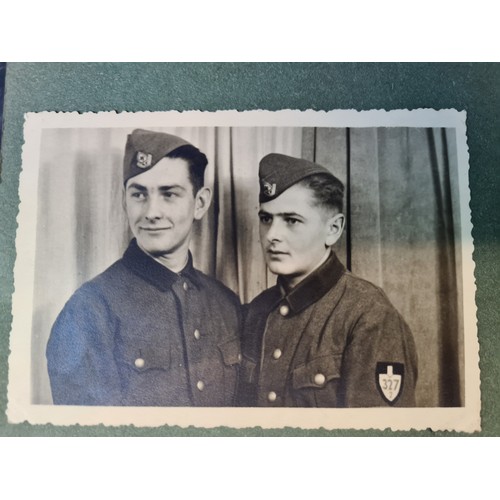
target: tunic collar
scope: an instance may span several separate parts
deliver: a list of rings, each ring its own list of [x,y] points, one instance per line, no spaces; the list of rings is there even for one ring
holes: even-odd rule
[[[332,288],[333,288],[345,272],[345,268],[339,260],[333,250],[331,254],[328,258],[319,268],[314,271],[289,292],[285,294],[283,298],[289,306],[291,311],[296,314],[317,301],[327,293]],[[278,285],[282,290],[286,290],[281,279],[282,278],[278,278]]]
[[[133,238],[123,256],[122,260],[126,267],[162,291],[168,291],[179,278],[188,278],[198,289],[200,286],[200,280],[194,267],[191,252],[188,255],[188,262],[182,271],[178,273],[173,272],[155,260],[140,249],[135,238]]]

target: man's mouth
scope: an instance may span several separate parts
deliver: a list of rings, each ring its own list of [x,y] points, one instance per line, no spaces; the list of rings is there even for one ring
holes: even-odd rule
[[[288,252],[286,252],[274,249],[267,249],[267,253],[274,256],[287,255],[288,255]]]
[[[152,233],[157,232],[163,231],[171,229],[170,227],[166,227],[158,228],[156,227],[152,228],[144,227],[140,227],[140,230],[150,232]]]

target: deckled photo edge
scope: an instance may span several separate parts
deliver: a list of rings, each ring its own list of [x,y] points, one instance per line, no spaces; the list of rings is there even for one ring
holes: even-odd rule
[[[371,412],[373,409],[354,410],[345,423],[341,417],[334,427],[320,420],[309,428],[309,420],[302,422],[301,428],[352,429],[371,429],[390,428],[394,430],[423,430],[430,427],[434,430],[473,432],[480,430],[480,393],[479,344],[477,334],[477,309],[474,298],[475,292],[472,228],[468,174],[469,168],[465,111],[420,109],[416,110],[327,111],[254,111],[244,112],[232,111],[210,112],[198,111],[170,112],[131,112],[66,113],[52,112],[30,113],[25,114],[23,151],[19,190],[20,206],[17,219],[16,250],[17,255],[14,271],[13,317],[10,341],[8,397],[7,411],[9,422],[54,423],[58,425],[88,424],[84,421],[74,420],[74,411],[66,416],[63,408],[47,407],[47,414],[42,407],[30,404],[30,377],[25,374],[31,372],[31,315],[21,313],[30,310],[32,303],[36,232],[36,209],[41,131],[46,128],[127,127],[140,125],[145,127],[198,126],[249,126],[293,126],[342,127],[349,126],[380,127],[429,126],[429,117],[437,121],[437,126],[456,128],[459,165],[462,241],[464,293],[465,371],[465,406],[456,410],[469,415],[460,415],[461,421],[448,425],[455,420],[447,409],[432,408],[438,413],[443,410],[444,423],[434,422],[433,427],[416,421],[411,424],[373,425],[355,418],[356,414]],[[197,414],[196,425],[202,427],[204,409],[188,408],[183,411],[181,422],[166,416],[155,418],[153,426],[166,425],[190,426],[194,424],[182,420],[192,412]],[[129,408],[116,408],[114,412],[119,423],[101,422],[105,425],[138,425],[119,414],[126,414]],[[207,427],[225,426],[238,428],[251,427],[252,420],[242,425],[234,425],[229,416],[229,422],[206,421]],[[269,410],[252,408],[250,414],[262,413],[265,421],[255,425],[267,428],[280,428],[268,424],[265,414]],[[91,425],[96,425],[98,419],[88,416]],[[238,409],[225,409],[226,412],[243,413]],[[144,418],[138,418],[142,425],[148,426]],[[341,409],[342,414],[349,414],[351,409]],[[97,408],[91,408],[90,413],[101,411]],[[149,408],[141,408],[139,412],[148,412]],[[55,422],[50,420],[53,409]],[[352,428],[348,422],[358,422]],[[167,415],[171,408],[163,409]],[[320,414],[324,410],[314,410]],[[414,116],[416,124],[411,121]]]

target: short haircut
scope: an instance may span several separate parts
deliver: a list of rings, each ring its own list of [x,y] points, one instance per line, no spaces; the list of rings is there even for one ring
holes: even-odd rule
[[[204,174],[208,161],[206,155],[192,145],[184,145],[177,148],[166,155],[167,158],[177,158],[185,160],[188,164],[189,168],[189,179],[193,188],[193,196],[204,186]]]
[[[329,174],[318,173],[305,178],[298,183],[300,185],[310,189],[313,193],[317,205],[329,210],[339,213],[343,213],[344,185],[340,180],[334,176]]]

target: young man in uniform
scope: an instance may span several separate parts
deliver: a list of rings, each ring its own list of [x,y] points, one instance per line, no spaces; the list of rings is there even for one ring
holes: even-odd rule
[[[240,325],[240,306],[237,297],[223,285],[194,268],[189,248],[194,221],[203,218],[211,201],[211,190],[204,185],[204,173],[207,162],[206,156],[180,137],[146,130],[135,130],[128,136],[123,167],[124,205],[133,237],[122,258],[97,277],[86,283],[70,298],[54,324],[47,348],[48,367],[54,403],[70,405],[227,406],[234,403],[240,354],[238,334]]]
[[[417,363],[414,341],[408,326],[380,288],[347,272],[332,249],[342,234],[345,218],[343,214],[343,184],[324,167],[311,162],[279,154],[269,154],[261,160],[259,169],[260,189],[260,239],[268,269],[278,275],[277,285],[259,294],[247,307],[242,340],[243,359],[239,403],[244,406],[339,407],[414,406]]]

